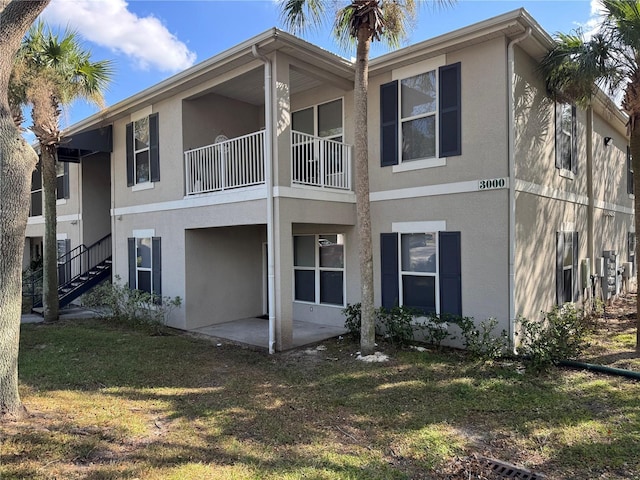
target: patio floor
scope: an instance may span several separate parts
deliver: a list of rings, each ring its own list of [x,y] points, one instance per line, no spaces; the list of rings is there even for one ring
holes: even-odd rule
[[[269,334],[268,329],[268,320],[260,318],[248,318],[219,324],[202,327],[192,330],[194,333],[211,336],[261,348],[268,349]],[[293,320],[293,341],[292,348],[318,342],[344,334],[348,331],[343,327],[305,322]]]

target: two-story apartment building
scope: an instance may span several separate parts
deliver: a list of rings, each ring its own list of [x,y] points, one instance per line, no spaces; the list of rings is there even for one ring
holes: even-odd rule
[[[172,314],[171,326],[187,330],[267,314],[271,349],[286,349],[292,344],[293,320],[342,326],[342,308],[360,300],[358,246],[352,169],[354,68],[351,62],[274,28],[71,126],[64,154],[80,161],[66,165],[60,184],[68,180],[68,199],[60,199],[58,237],[73,246],[111,235],[113,272],[135,288],[183,298],[183,306]],[[374,251],[376,305],[408,305],[439,314],[449,313],[483,319],[494,316],[513,338],[516,315],[534,318],[557,303],[580,302],[609,290],[604,257],[632,263],[635,234],[625,118],[603,94],[586,110],[552,102],[537,71],[537,60],[551,47],[551,37],[522,9],[371,59],[368,102],[370,196]],[[27,234],[32,255],[42,234],[42,219],[30,217]],[[33,201],[40,201],[35,187]]]

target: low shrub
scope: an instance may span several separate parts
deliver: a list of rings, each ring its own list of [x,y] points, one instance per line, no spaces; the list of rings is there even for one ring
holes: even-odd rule
[[[113,283],[103,283],[95,287],[82,298],[84,306],[97,309],[104,316],[128,323],[132,325],[148,328],[155,334],[159,333],[165,324],[168,317],[173,310],[181,306],[182,301],[179,295],[173,298],[166,296],[159,296],[142,291],[129,289],[128,284],[122,284],[119,276],[115,276]]]
[[[576,358],[588,347],[587,336],[590,330],[588,324],[583,315],[580,314],[572,304],[566,304],[561,307],[555,307],[549,312],[544,313],[543,321],[532,321],[522,317],[518,319],[520,341],[517,351],[530,363],[534,370],[544,370],[562,360]]]
[[[451,321],[459,326],[464,346],[468,353],[474,357],[484,360],[490,360],[498,358],[504,355],[508,351],[509,343],[508,333],[504,330],[496,334],[495,330],[498,322],[495,318],[490,318],[481,322],[477,325],[472,317],[452,317]]]

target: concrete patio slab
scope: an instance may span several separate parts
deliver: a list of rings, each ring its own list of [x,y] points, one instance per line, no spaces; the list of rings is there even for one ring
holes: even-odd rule
[[[268,329],[268,320],[259,318],[249,318],[202,327],[191,331],[195,333],[225,339],[252,346],[268,349],[269,334]],[[317,342],[345,334],[348,331],[343,327],[339,327],[293,320],[293,348]]]

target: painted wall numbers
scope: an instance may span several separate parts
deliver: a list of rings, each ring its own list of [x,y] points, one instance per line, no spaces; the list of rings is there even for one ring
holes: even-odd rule
[[[478,190],[502,189],[508,187],[508,178],[497,178],[495,179],[484,179],[478,181]]]

